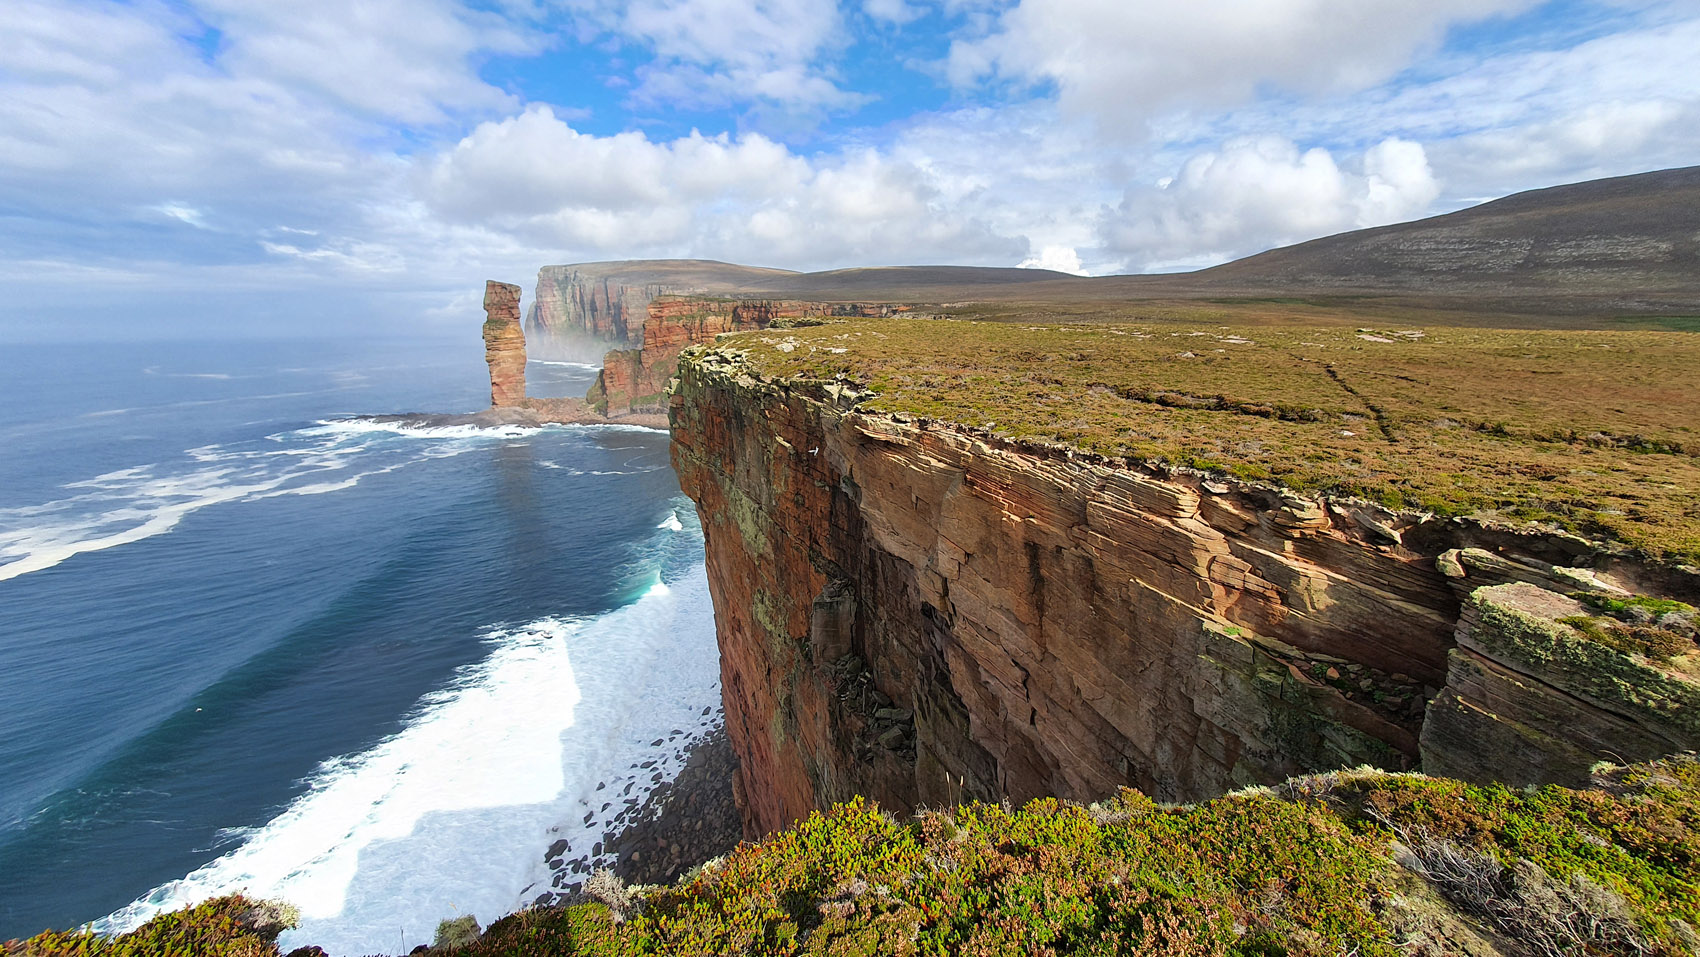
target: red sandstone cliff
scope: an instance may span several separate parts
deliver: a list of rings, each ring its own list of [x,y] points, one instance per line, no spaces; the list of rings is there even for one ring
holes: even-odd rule
[[[1055,450],[1022,449],[956,429],[856,411],[857,394],[838,383],[762,381],[726,352],[699,349],[683,357],[671,406],[674,467],[702,517],[720,647],[727,728],[742,765],[738,790],[749,835],[765,834],[831,802],[866,793],[893,811],[974,799],[1100,798],[1127,784],[1161,799],[1189,799],[1311,771],[1367,764],[1438,769],[1476,779],[1570,780],[1600,756],[1629,761],[1700,743],[1700,700],[1692,680],[1663,674],[1647,685],[1647,668],[1625,656],[1579,645],[1551,615],[1531,617],[1493,587],[1510,582],[1548,596],[1567,589],[1622,591],[1645,587],[1644,569],[1567,537],[1524,536],[1465,521],[1420,520],[1183,474],[1154,472]],[[1588,681],[1575,662],[1610,663],[1614,679]],[[1547,746],[1569,726],[1588,730],[1568,752]],[[1695,591],[1693,578],[1677,575],[1657,584]]]
[[[492,387],[492,407],[521,407],[526,401],[526,349],[519,308],[520,286],[488,280],[483,303],[487,316],[482,328]]]
[[[730,295],[749,285],[791,275],[788,271],[699,260],[636,260],[543,267],[539,272],[527,331],[542,344],[573,341],[636,346],[641,344],[648,305],[653,299],[668,295]]]
[[[641,345],[636,349],[610,351],[604,358],[603,369],[586,400],[601,413],[615,418],[636,414],[665,414],[667,406],[666,390],[676,371],[679,354],[688,346],[709,343],[722,333],[768,328],[776,323],[802,321],[829,316],[870,316],[891,314],[895,307],[880,304],[807,302],[803,301],[717,299],[701,297],[669,296],[655,299],[647,305],[647,317],[642,326]]]

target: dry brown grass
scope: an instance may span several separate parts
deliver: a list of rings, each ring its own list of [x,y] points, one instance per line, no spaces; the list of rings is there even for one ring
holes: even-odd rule
[[[1214,322],[1173,313],[1138,321],[1107,321],[1097,312],[1092,323],[985,322],[917,319],[856,319],[808,328],[743,334],[722,342],[748,351],[753,366],[771,376],[844,377],[876,392],[867,408],[990,428],[1013,439],[1060,442],[1104,454],[1210,469],[1312,491],[1359,496],[1397,507],[1545,522],[1640,548],[1655,556],[1692,561],[1700,557],[1700,338],[1683,332],[1506,330],[1396,324],[1382,328]]]

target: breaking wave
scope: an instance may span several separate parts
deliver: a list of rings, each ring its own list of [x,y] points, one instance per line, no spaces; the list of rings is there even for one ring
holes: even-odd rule
[[[94,925],[104,932],[122,932],[156,915],[239,889],[299,906],[304,920],[283,945],[315,943],[334,953],[404,952],[430,939],[438,920],[470,912],[485,924],[548,889],[542,848],[559,839],[589,849],[658,783],[675,777],[683,762],[682,745],[708,729],[719,701],[717,653],[704,568],[698,564],[671,585],[658,580],[634,603],[587,620],[548,618],[513,627],[493,627],[484,637],[490,653],[420,702],[401,731],[362,752],[325,761],[307,781],[307,790],[266,825],[233,834],[240,846],[185,877],[162,886]]]
[[[536,433],[538,428],[454,426],[432,427],[348,419],[322,421],[306,428],[275,434],[255,442],[190,448],[177,460],[122,469],[64,485],[69,496],[42,504],[0,508],[0,581],[53,567],[77,555],[129,544],[170,532],[189,514],[214,505],[288,495],[315,495],[351,488],[364,479],[433,459],[459,455],[487,445]]]

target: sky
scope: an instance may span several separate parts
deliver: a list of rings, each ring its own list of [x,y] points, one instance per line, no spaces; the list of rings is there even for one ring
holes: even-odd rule
[[[531,285],[541,264],[687,256],[805,270],[888,264],[1028,265],[1088,274],[1187,270],[1330,233],[1438,214],[1523,189],[1700,163],[1700,0],[298,0],[6,0],[0,7],[0,341],[448,330],[476,322],[486,277]]]

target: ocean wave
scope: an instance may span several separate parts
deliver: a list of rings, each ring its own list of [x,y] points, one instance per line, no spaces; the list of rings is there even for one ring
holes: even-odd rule
[[[484,426],[469,424],[440,425],[418,424],[407,421],[389,421],[370,418],[322,419],[312,427],[301,430],[301,434],[320,436],[356,436],[383,434],[414,438],[440,439],[444,438],[477,439],[522,437],[561,427],[553,425],[537,426],[503,425]]]
[[[373,476],[389,473],[416,463],[460,455],[488,445],[536,434],[542,429],[513,427],[484,429],[471,426],[416,427],[357,419],[336,419],[243,444],[202,446],[186,450],[179,461],[147,464],[116,470],[62,486],[73,495],[49,502],[0,508],[0,581],[51,568],[75,556],[142,541],[174,530],[186,516],[213,505],[294,495],[317,495],[348,489]]]
[[[634,603],[597,617],[577,620],[550,618],[487,632],[488,655],[420,703],[401,731],[363,752],[327,760],[308,780],[306,791],[266,825],[239,834],[241,845],[178,881],[169,882],[95,925],[105,932],[123,931],[159,914],[234,890],[288,900],[302,910],[303,926],[285,937],[284,949],[313,942],[335,953],[401,952],[430,938],[438,920],[469,912],[487,924],[548,888],[542,849],[556,839],[590,849],[626,808],[640,804],[659,781],[673,778],[682,765],[681,744],[706,729],[719,699],[717,658],[705,571],[700,564],[670,586],[658,581]]]

